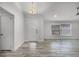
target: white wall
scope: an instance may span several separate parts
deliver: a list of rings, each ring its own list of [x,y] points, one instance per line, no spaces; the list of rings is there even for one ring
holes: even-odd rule
[[[11,3],[7,2],[7,3],[2,2],[4,3],[0,3],[0,6],[6,10],[14,15],[14,50],[16,50],[24,41],[24,21],[23,16],[21,10],[16,7],[17,6],[13,4],[15,3],[9,2]]]
[[[79,39],[79,21],[72,21],[74,22],[68,21],[61,21],[57,22],[53,21],[45,21],[44,24],[44,38],[47,39],[54,39],[53,35],[52,37],[51,26],[53,24],[57,24],[64,23],[68,23],[72,24],[72,36],[67,38],[74,39]]]
[[[43,39],[43,19],[38,15],[25,15],[25,41],[43,41],[44,37]]]
[[[79,21],[75,22],[73,22],[72,27],[72,39],[79,39]]]

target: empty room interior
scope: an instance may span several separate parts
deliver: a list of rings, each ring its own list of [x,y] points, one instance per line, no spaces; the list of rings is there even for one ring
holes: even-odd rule
[[[0,57],[79,57],[79,2],[0,2]]]

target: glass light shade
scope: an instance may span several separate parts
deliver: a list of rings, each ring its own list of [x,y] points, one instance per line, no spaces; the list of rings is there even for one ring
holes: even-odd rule
[[[79,15],[79,7],[77,7],[77,15]]]
[[[37,7],[35,3],[32,3],[29,7],[29,8],[28,12],[31,14],[37,14]]]

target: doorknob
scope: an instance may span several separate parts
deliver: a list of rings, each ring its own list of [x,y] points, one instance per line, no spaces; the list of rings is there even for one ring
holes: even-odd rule
[[[3,36],[3,34],[0,34],[0,36]]]
[[[0,34],[0,38],[2,38],[3,34]]]

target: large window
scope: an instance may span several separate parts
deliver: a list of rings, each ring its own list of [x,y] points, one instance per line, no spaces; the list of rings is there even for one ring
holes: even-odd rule
[[[52,34],[55,35],[60,35],[60,25],[52,25]]]
[[[72,25],[70,24],[61,24],[61,36],[72,36]]]
[[[52,35],[56,35],[65,36],[72,36],[72,25],[70,24],[61,24],[57,25],[52,25],[51,29],[52,31]]]

